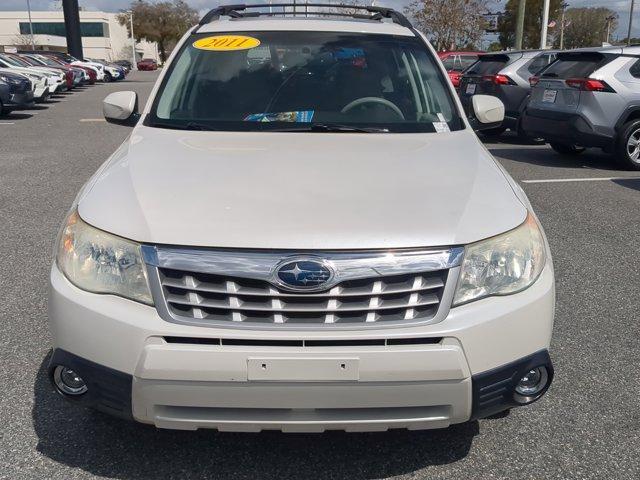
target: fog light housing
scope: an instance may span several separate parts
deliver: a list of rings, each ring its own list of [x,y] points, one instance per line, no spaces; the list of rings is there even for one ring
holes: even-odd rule
[[[527,371],[519,380],[515,387],[514,399],[519,403],[524,404],[533,402],[542,394],[548,385],[549,379],[548,369],[544,366],[538,366]]]
[[[68,367],[60,365],[57,365],[54,370],[53,377],[54,383],[60,392],[66,395],[78,396],[84,394],[88,389],[85,382],[75,371]]]

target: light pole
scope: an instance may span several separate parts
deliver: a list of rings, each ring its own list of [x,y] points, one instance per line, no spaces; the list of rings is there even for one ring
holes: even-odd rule
[[[565,18],[565,13],[566,9],[569,5],[565,2],[564,1],[561,5],[562,12],[561,16],[560,35],[560,44],[559,46],[560,50],[564,50],[564,40]]]
[[[544,0],[543,9],[543,13],[541,33],[540,46],[542,50],[546,49],[547,45],[547,39],[549,18],[550,0]]]
[[[631,46],[631,35],[633,19],[633,15],[635,0],[631,0],[630,12],[629,17],[628,35],[627,38],[627,46]]]
[[[132,51],[132,59],[133,61],[132,66],[132,70],[137,70],[136,48],[136,43],[134,34],[133,19],[133,10],[129,11],[130,15],[130,31],[131,35]]]
[[[516,34],[515,47],[518,50],[522,50],[523,44],[524,23],[526,6],[526,0],[519,0],[517,16]]]
[[[33,29],[32,20],[31,15],[30,0],[27,0],[28,17],[29,21],[30,35],[31,45],[33,50],[35,50],[35,43]]]
[[[611,25],[614,19],[615,21],[616,17],[617,16],[613,16],[613,15],[606,18],[607,25],[606,34],[605,43],[609,43],[610,39],[610,35]]]

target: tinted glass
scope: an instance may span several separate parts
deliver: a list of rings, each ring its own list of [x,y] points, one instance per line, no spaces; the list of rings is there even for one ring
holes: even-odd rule
[[[609,60],[607,56],[597,53],[589,53],[579,54],[576,53],[572,54],[560,54],[555,62],[541,72],[542,77],[548,77],[565,79],[572,78],[586,78],[596,70],[605,65]]]
[[[477,61],[479,57],[476,55],[464,55],[460,56],[461,65],[461,69],[463,70],[467,68],[473,64]]]
[[[466,75],[492,75],[496,74],[512,62],[521,57],[521,55],[511,55],[501,54],[499,55],[484,55],[479,57],[478,61],[471,65],[465,72]]]
[[[66,30],[64,22],[32,22],[33,34],[60,36],[66,37]],[[108,27],[106,23],[96,22],[81,22],[81,35],[84,37],[108,37]],[[23,35],[30,35],[31,29],[28,22],[20,22],[19,25],[20,33]]]
[[[187,42],[172,64],[155,100],[150,123],[157,126],[178,126],[196,122],[213,129],[228,130],[266,130],[293,123],[335,123],[355,127],[373,126],[391,131],[418,131],[433,132],[444,127],[457,130],[463,126],[436,60],[418,38],[377,35],[285,31],[277,32],[232,33],[257,39],[260,43],[253,48],[231,51],[205,50],[194,47],[194,42],[214,35],[195,35]]]

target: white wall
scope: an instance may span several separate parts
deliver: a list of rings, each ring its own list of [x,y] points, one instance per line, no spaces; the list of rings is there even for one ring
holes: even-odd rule
[[[131,41],[126,26],[120,25],[117,19],[117,14],[101,12],[80,11],[80,22],[99,22],[108,24],[108,37],[82,37],[84,57],[109,60],[131,59],[130,50]],[[0,51],[5,46],[12,46],[20,48],[31,48],[25,45],[21,45],[18,39],[25,40],[25,36],[20,34],[19,23],[28,21],[28,13],[24,12],[0,12]],[[66,38],[61,36],[41,35],[35,35],[36,45],[44,45],[45,49],[66,51]],[[156,44],[143,41],[136,44],[137,58],[152,58],[159,60]],[[43,12],[32,12],[32,19],[34,23],[38,21],[63,22],[64,18],[62,11],[47,11]]]

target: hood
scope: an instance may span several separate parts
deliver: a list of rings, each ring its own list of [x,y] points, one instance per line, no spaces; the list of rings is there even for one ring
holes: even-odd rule
[[[38,70],[33,70],[29,68],[23,67],[13,67],[7,68],[1,67],[0,71],[6,72],[17,73],[28,77],[32,76],[38,79],[46,78],[46,74]]]
[[[139,126],[87,185],[79,197],[78,212],[86,222],[106,231],[144,243],[237,248],[314,250],[446,246],[470,243],[514,228],[525,220],[527,211],[490,155],[471,130],[441,134],[257,133],[186,131]]]

